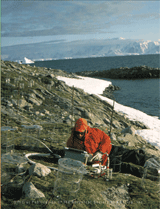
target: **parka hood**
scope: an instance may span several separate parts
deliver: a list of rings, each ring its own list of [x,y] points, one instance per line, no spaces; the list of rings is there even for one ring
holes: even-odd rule
[[[76,121],[75,126],[75,131],[82,132],[84,132],[87,128],[88,127],[87,122],[84,118],[80,118]]]

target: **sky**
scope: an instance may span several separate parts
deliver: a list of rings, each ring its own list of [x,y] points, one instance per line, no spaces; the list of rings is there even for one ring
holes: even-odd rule
[[[160,1],[114,1],[85,1],[87,0],[79,1],[70,0],[66,1],[37,1],[39,0],[32,1],[26,0],[16,1],[11,1],[1,0],[1,46],[11,46],[20,44],[39,43],[50,41],[58,43],[85,40],[109,39],[118,38],[142,40],[147,41],[147,40],[156,41],[160,40],[160,23],[159,21]]]

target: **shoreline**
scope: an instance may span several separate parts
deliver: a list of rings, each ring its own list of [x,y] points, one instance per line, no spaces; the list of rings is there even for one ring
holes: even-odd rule
[[[122,105],[116,102],[115,103],[115,108],[114,106],[115,111],[119,114],[125,115],[129,120],[142,122],[150,129],[146,129],[139,131],[137,131],[137,134],[141,136],[148,142],[153,145],[158,147],[159,151],[160,149],[160,120],[141,111],[127,106]],[[83,78],[83,80],[79,79],[78,78],[78,82],[77,79],[63,77],[58,75],[57,79],[60,80],[64,81],[68,86],[74,86],[82,89],[87,93],[91,94],[95,94],[97,96],[101,99],[107,101],[112,107],[113,105],[113,100],[106,97],[99,95],[103,93],[104,87],[104,83],[106,88],[107,87],[112,83],[109,81],[104,81],[107,83],[102,82],[102,81],[103,80],[94,78],[79,76],[78,77]],[[94,91],[95,87],[94,83],[96,80],[96,84],[101,83],[100,88],[98,85],[98,89],[96,86],[96,94]],[[88,85],[89,82],[89,87]]]

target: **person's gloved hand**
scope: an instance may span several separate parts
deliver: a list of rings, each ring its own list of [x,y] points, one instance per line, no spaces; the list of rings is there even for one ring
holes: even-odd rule
[[[102,161],[102,159],[103,153],[101,152],[96,152],[94,155],[93,160],[96,161]]]
[[[93,154],[88,154],[88,160],[90,163],[93,157]]]

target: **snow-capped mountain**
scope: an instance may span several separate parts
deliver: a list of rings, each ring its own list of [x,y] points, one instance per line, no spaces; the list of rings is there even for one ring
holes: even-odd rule
[[[83,40],[68,42],[63,41],[58,43],[50,42],[44,42],[32,44],[24,44],[6,47],[2,47],[1,54],[2,59],[7,60],[15,61],[20,60],[24,60],[24,57],[26,57],[30,60],[34,61],[39,60],[65,59],[77,58],[94,57],[114,56],[133,55],[156,54],[160,54],[160,40],[154,42],[152,41],[134,40],[126,39],[122,38],[106,39],[102,40]]]

